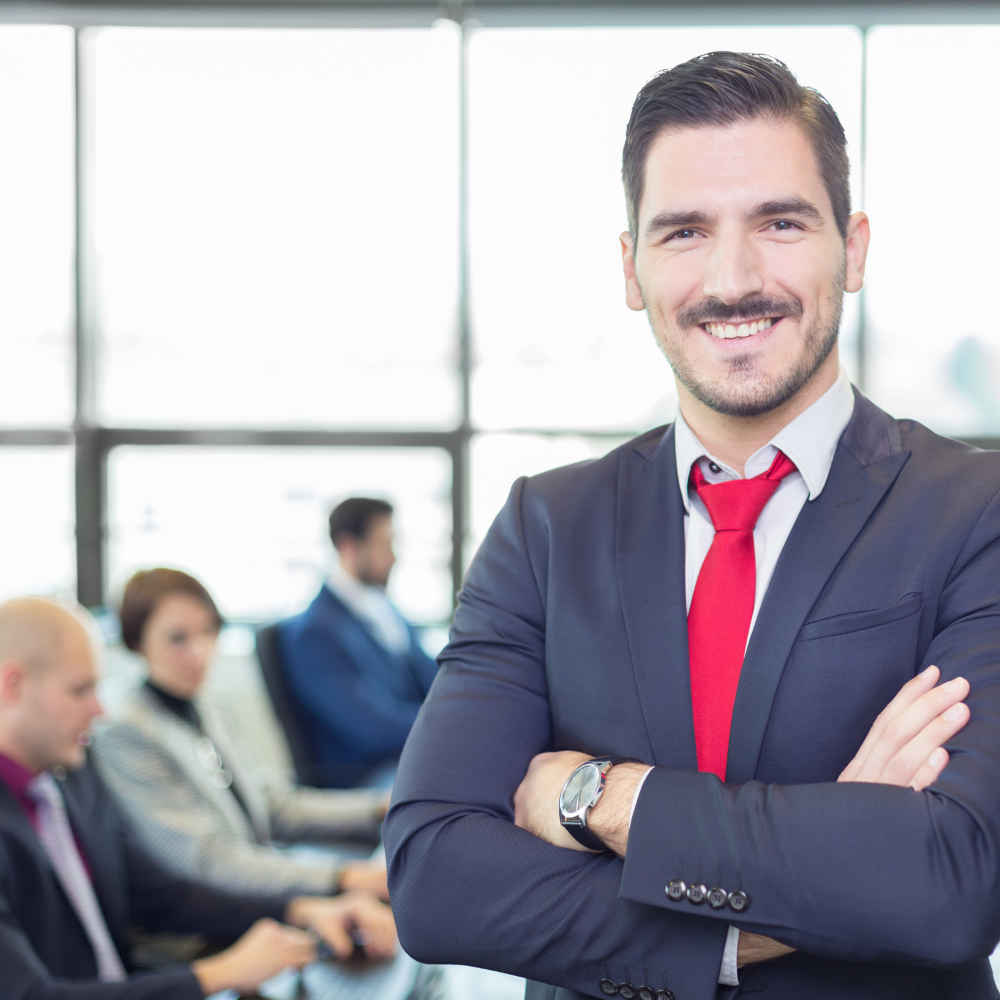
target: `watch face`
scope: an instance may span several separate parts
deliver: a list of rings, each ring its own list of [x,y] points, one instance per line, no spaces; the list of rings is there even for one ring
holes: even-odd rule
[[[560,810],[564,816],[574,816],[590,805],[600,785],[601,777],[600,769],[595,764],[586,764],[577,769],[570,777],[564,787],[560,800]]]

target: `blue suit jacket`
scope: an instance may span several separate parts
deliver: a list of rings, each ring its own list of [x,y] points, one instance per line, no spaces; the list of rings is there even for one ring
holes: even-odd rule
[[[0,995],[6,1000],[201,1000],[203,992],[190,968],[132,977],[125,983],[98,983],[97,967],[92,946],[55,873],[35,830],[7,785],[0,781]],[[262,916],[282,921],[290,893],[277,897],[237,895],[184,880],[167,870],[141,846],[93,767],[89,765],[61,781],[68,817],[89,867],[94,889],[112,940],[126,968],[130,968],[128,929],[142,929],[152,932],[199,932],[222,942],[242,934]]]
[[[671,429],[650,432],[604,457],[517,482],[469,571],[440,672],[403,753],[385,833],[394,910],[405,949],[419,960],[488,966],[557,986],[558,990],[529,986],[529,996],[601,995],[599,979],[669,988],[679,1000],[733,997],[738,989],[716,986],[728,923],[776,938],[800,950],[796,954],[743,969],[740,991],[790,1000],[929,997],[974,1000],[998,996],[986,957],[1000,935],[1000,457],[937,436],[913,421],[895,421],[860,395],[821,496],[804,505],[774,571],[747,649],[734,708],[726,783],[696,769],[686,629],[683,514]],[[643,788],[631,828],[627,859],[559,850],[514,826],[511,798],[533,755],[552,748],[633,756],[656,766]],[[969,679],[971,720],[948,746],[952,759],[939,781],[924,793],[885,785],[835,783],[878,714],[905,681],[929,664]],[[676,876],[749,893],[751,904],[742,914],[669,900],[664,886]]]
[[[436,663],[422,651],[411,628],[411,652],[401,657],[389,652],[375,640],[366,627],[325,585],[305,612],[282,623],[278,632],[279,648],[288,683],[299,704],[307,729],[306,736],[318,764],[327,765],[336,784],[348,784],[366,768],[398,757],[436,673]]]

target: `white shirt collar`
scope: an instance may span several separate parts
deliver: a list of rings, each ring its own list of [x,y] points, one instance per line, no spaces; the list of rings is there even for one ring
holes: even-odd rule
[[[326,581],[327,586],[355,616],[367,626],[375,639],[387,650],[396,655],[403,655],[411,648],[411,637],[407,624],[388,598],[384,588],[363,583],[345,571],[339,561],[335,561]]]
[[[751,456],[746,465],[747,476],[757,475],[769,468],[776,450],[780,450],[794,462],[809,491],[809,500],[814,500],[824,488],[839,440],[852,416],[855,402],[853,389],[842,365],[835,383],[818,399],[777,433],[770,442]],[[678,410],[674,428],[677,474],[685,509],[689,510],[688,484],[692,465],[702,457],[706,457],[728,473],[731,478],[740,478],[739,474],[706,450],[696,437]]]

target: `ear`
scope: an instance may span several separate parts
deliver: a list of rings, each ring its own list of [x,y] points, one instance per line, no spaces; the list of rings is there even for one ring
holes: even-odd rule
[[[846,259],[845,290],[849,292],[857,292],[863,287],[867,254],[870,240],[870,225],[868,217],[862,212],[855,212],[848,220],[847,234],[845,247]]]
[[[0,663],[0,704],[11,704],[20,701],[23,695],[26,679],[26,669],[23,663],[17,660],[8,660]]]
[[[626,303],[629,308],[636,311],[645,311],[645,303],[636,276],[634,254],[634,242],[630,233],[624,232],[619,235],[622,251],[623,268],[626,282]]]

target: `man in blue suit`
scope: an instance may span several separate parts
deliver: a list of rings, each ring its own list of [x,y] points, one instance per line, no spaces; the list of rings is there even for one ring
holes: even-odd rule
[[[307,611],[282,623],[278,633],[279,648],[287,678],[307,726],[306,737],[331,787],[387,783],[436,672],[435,662],[422,651],[414,631],[388,599],[385,590],[395,559],[393,548],[392,506],[384,500],[351,497],[337,506],[330,515],[330,533],[339,561]]]
[[[530,999],[614,995],[643,1000],[713,1000],[758,993],[780,1000],[906,1000],[927,996],[982,1000],[998,997],[987,957],[1000,937],[1000,454],[981,452],[884,413],[849,384],[836,355],[843,293],[862,286],[869,231],[867,217],[850,211],[846,141],[833,109],[774,59],[714,52],[659,74],[642,89],[633,107],[622,161],[630,230],[621,236],[628,306],[643,310],[674,372],[679,396],[678,418],[598,459],[517,481],[469,570],[442,667],[403,753],[386,830],[390,889],[403,947],[418,959],[481,965],[528,977]],[[929,278],[939,230],[929,229]]]

